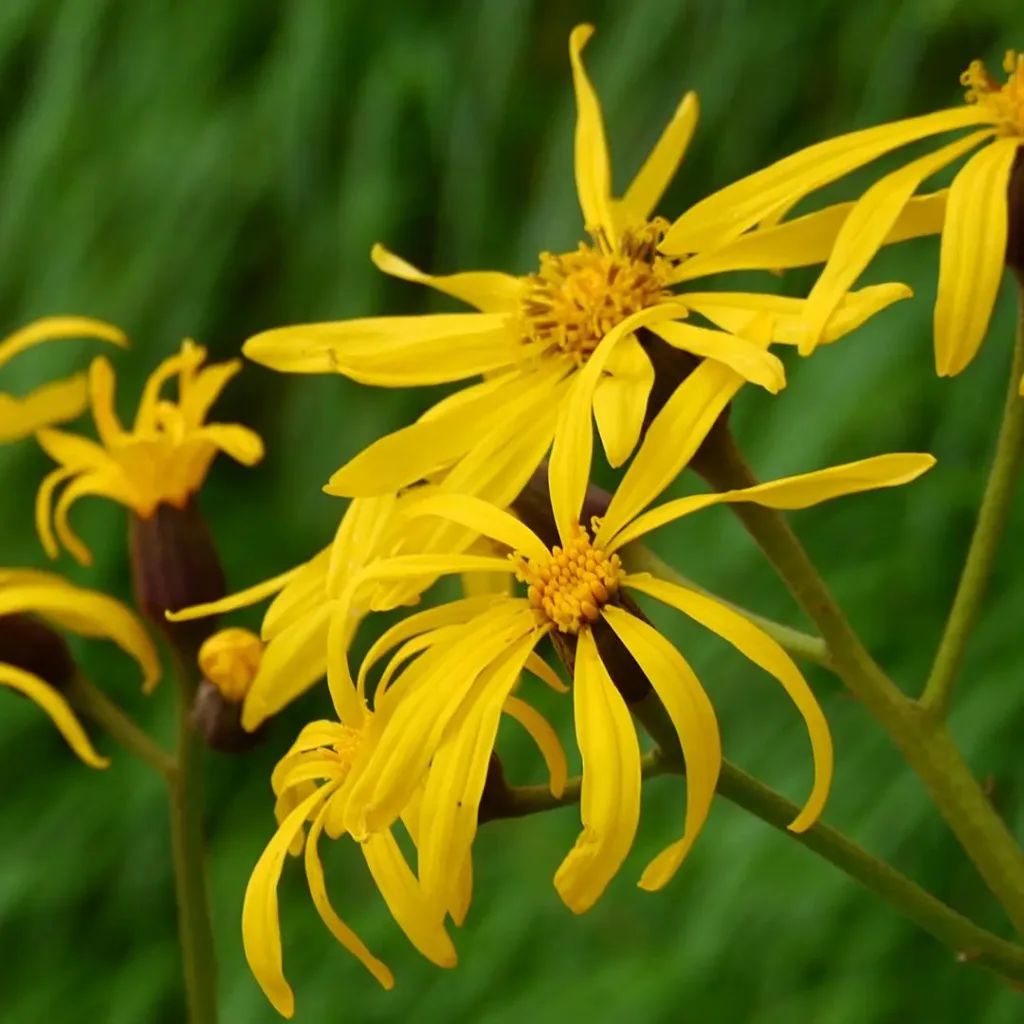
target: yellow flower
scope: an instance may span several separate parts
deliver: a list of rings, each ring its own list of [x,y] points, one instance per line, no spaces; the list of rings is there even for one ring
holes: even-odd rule
[[[241,703],[249,691],[260,669],[264,652],[264,645],[259,636],[247,629],[232,627],[219,631],[206,639],[200,647],[197,657],[198,664],[204,678],[214,685],[224,699],[230,703]]]
[[[376,722],[345,670],[332,687],[340,722],[318,721],[306,726],[272,775],[278,830],[257,863],[246,890],[242,920],[244,950],[250,967],[269,1000],[282,1015],[290,1018],[294,1011],[294,995],[284,976],[276,889],[287,853],[304,854],[305,869],[313,901],[323,921],[340,943],[358,958],[386,989],[394,986],[393,976],[334,911],[328,896],[317,844],[323,831],[335,839],[347,832],[341,818],[356,777],[373,755],[381,734]],[[438,908],[427,899],[389,827],[363,838],[359,844],[373,878],[391,912],[414,946],[437,966],[454,967],[457,955],[444,925],[446,915],[460,926],[468,909],[472,885],[472,866],[467,847],[466,855],[453,869],[450,902]],[[539,714],[515,698],[510,698],[505,710],[524,723],[541,744],[549,765],[551,792],[559,796],[566,777],[566,761],[555,733]],[[418,845],[424,826],[422,785],[415,787],[400,814],[413,842]]]
[[[538,464],[552,436],[559,406],[577,373],[605,337],[620,337],[591,403],[606,454],[613,466],[626,462],[640,435],[654,378],[652,363],[636,333],[643,327],[675,349],[720,361],[748,380],[777,392],[784,384],[783,364],[765,349],[768,341],[795,341],[803,301],[762,294],[678,292],[674,286],[697,275],[658,254],[657,247],[668,222],[651,216],[683,156],[697,123],[697,96],[688,94],[622,198],[612,197],[610,163],[599,101],[582,64],[581,51],[594,30],[585,24],[571,32],[569,47],[578,112],[575,136],[575,177],[585,227],[593,239],[569,253],[541,255],[538,272],[521,278],[493,271],[430,276],[377,245],[371,255],[380,270],[406,280],[426,284],[475,307],[479,312],[373,318],[281,328],[259,334],[243,346],[247,357],[283,372],[342,373],[359,382],[391,387],[445,383],[486,377],[433,407],[420,421],[373,444],[335,474],[326,490],[343,496],[368,496],[398,490],[464,458],[486,465],[478,456],[480,445],[515,448],[508,467],[523,482]],[[846,333],[879,309],[910,293],[903,285],[885,285],[850,296],[828,326],[831,337]],[[708,271],[794,265],[789,254],[770,249],[723,259]],[[746,337],[747,322],[762,310],[772,313],[773,329],[764,340]],[[685,321],[693,311],[723,329],[711,329]],[[724,210],[720,227],[728,241],[732,213]],[[713,260],[719,243],[711,237],[702,255]],[[479,493],[474,479],[465,492]]]
[[[29,570],[1,569],[0,574],[0,617],[28,613],[38,615],[53,625],[89,638],[102,637],[113,641],[134,659],[144,671],[144,691],[150,692],[161,677],[159,657],[147,633],[128,608],[108,596],[78,587],[55,575]],[[84,763],[95,768],[105,767],[109,760],[97,753],[64,697],[47,681],[22,667],[0,660],[0,686],[7,686],[27,696],[46,712],[71,747]]]
[[[380,562],[353,579],[401,579],[410,574],[506,571],[527,584],[526,597],[495,597],[484,610],[467,613],[463,601],[414,615],[389,631],[370,651],[359,677],[387,650],[405,640],[378,686],[375,708],[381,737],[354,783],[344,811],[344,826],[358,838],[375,834],[396,820],[430,765],[424,797],[419,848],[420,878],[428,895],[449,900],[450,870],[466,853],[500,708],[539,639],[553,630],[575,639],[574,707],[577,736],[583,759],[582,834],[555,876],[555,886],[570,909],[582,913],[597,900],[631,848],[639,816],[641,772],[639,747],[628,709],[597,652],[595,628],[609,630],[621,640],[646,675],[674,723],[686,759],[688,792],[683,835],[649,864],[639,884],[646,889],[660,889],[678,868],[705,821],[716,785],[722,755],[714,711],[695,674],[679,652],[654,629],[617,604],[616,595],[623,589],[657,598],[720,635],[782,684],[807,723],[815,766],[815,782],[805,806],[790,827],[799,832],[814,823],[826,799],[832,772],[832,749],[826,719],[801,674],[784,649],[749,620],[715,599],[670,582],[624,571],[617,553],[624,545],[673,520],[721,502],[753,502],[779,509],[803,508],[836,496],[910,482],[935,462],[929,455],[888,455],[729,492],[690,496],[644,511],[676,475],[679,447],[685,463],[707,434],[707,396],[717,393],[727,369],[706,361],[684,383],[655,420],[602,518],[587,529],[579,520],[590,468],[589,452],[576,473],[564,474],[553,455],[549,487],[562,546],[549,549],[523,522],[475,497],[435,496],[412,507],[411,516],[441,515],[504,545],[514,553],[510,560],[478,556],[406,556]],[[398,666],[425,649],[393,682]],[[584,407],[590,396],[582,389],[572,400]]]
[[[943,376],[958,374],[970,363],[984,338],[1001,282],[1008,235],[1008,184],[1013,164],[1024,143],[1024,56],[1010,51],[1003,66],[1009,78],[1000,86],[976,60],[960,78],[967,91],[967,105],[855,132],[814,145],[732,185],[688,210],[676,221],[662,242],[663,251],[677,256],[698,250],[726,213],[731,213],[736,235],[766,218],[776,218],[807,194],[896,148],[933,135],[967,127],[976,129],[878,180],[858,201],[804,218],[800,231],[834,247],[806,303],[806,333],[800,344],[801,353],[810,352],[820,341],[827,320],[881,246],[908,236],[902,228],[915,217],[912,197],[925,180],[972,150],[978,150],[957,174],[945,200],[945,218],[932,231],[942,230],[938,291],[934,314],[936,371]],[[775,229],[791,230],[798,222]]]
[[[75,500],[86,495],[104,496],[133,510],[140,518],[149,519],[162,502],[182,509],[202,485],[213,459],[219,450],[246,466],[261,460],[264,446],[258,435],[242,425],[204,422],[210,407],[241,366],[239,359],[200,368],[207,350],[186,340],[178,355],[165,359],[147,381],[131,431],[123,428],[114,409],[115,378],[110,363],[103,357],[94,360],[89,371],[89,393],[99,442],[48,428],[37,433],[41,446],[61,466],[46,477],[38,491],[36,507],[37,530],[50,558],[58,555],[58,539],[82,565],[91,563],[91,552],[70,528],[67,515]],[[160,397],[165,382],[178,377],[178,401],[174,402]],[[53,509],[55,488],[70,480]]]
[[[86,407],[88,400],[87,386],[84,374],[78,374],[69,378],[46,384],[20,399],[0,391],[0,443],[6,443],[26,437],[49,424],[66,422],[78,416]],[[86,337],[99,339],[123,347],[127,346],[125,335],[117,328],[104,322],[80,317],[53,317],[33,321],[0,342],[0,368],[20,353],[46,341]]]

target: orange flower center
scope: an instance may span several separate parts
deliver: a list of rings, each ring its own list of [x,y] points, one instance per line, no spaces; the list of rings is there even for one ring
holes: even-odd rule
[[[577,533],[564,548],[555,546],[547,560],[541,563],[532,562],[520,553],[515,555],[518,579],[527,584],[529,602],[540,615],[562,633],[576,634],[584,624],[596,622],[602,608],[618,590],[622,573],[621,562],[617,554],[607,555],[605,551],[594,546],[586,529],[580,525]]]
[[[528,277],[520,309],[524,333],[529,340],[542,343],[548,349],[570,354],[581,366],[608,332],[632,314],[665,300],[668,296],[670,262],[657,254],[657,248],[668,227],[668,222],[659,218],[638,228],[626,229],[618,246],[613,248],[601,237],[594,246],[582,242],[575,252],[556,255],[541,253],[539,272]]]
[[[994,120],[1001,134],[1012,136],[1024,136],[1024,55],[1011,50],[1005,56],[1003,67],[1008,77],[1006,83],[1001,85],[991,76],[982,62],[975,60],[961,76],[960,81],[966,88],[966,102],[983,104],[992,111]]]

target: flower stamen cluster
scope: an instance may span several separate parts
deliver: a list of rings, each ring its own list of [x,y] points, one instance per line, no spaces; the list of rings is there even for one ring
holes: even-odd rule
[[[547,562],[536,563],[519,554],[514,555],[518,579],[527,584],[529,602],[542,618],[564,633],[577,634],[583,625],[597,620],[601,609],[618,591],[622,573],[621,562],[617,554],[608,555],[603,549],[594,546],[586,529],[581,525],[576,536],[563,548],[555,545]]]
[[[1009,50],[1004,59],[1003,68],[1008,77],[1005,84],[1000,85],[990,74],[982,61],[975,59],[961,76],[960,82],[967,90],[965,99],[967,103],[976,103],[984,105],[994,112],[1000,134],[1008,136],[1024,136],[1024,54]]]

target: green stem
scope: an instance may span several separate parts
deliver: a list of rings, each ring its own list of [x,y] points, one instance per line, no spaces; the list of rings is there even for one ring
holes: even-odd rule
[[[1024,934],[1024,853],[991,805],[957,749],[943,722],[926,712],[916,701],[909,700],[880,669],[857,637],[786,520],[776,511],[751,503],[737,503],[730,506],[774,566],[798,602],[818,628],[831,654],[835,672],[887,733],[925,785],[941,814],[1020,934]],[[715,431],[715,444],[701,461],[700,472],[718,490],[749,487],[757,483],[727,430]]]
[[[202,826],[202,802],[201,779],[203,748],[201,741],[191,726],[190,716],[197,680],[182,658],[177,664],[178,690],[178,734],[176,763],[168,779],[171,813],[172,854],[178,912],[179,936],[182,950],[189,1024],[215,1024],[217,1018],[215,953],[207,891]]]
[[[1020,288],[1020,308],[1011,374],[994,456],[976,524],[955,597],[931,671],[921,698],[921,704],[941,718],[947,714],[955,680],[963,660],[970,635],[979,613],[993,565],[998,545],[1006,524],[1024,453],[1024,399],[1019,394],[1020,381],[1024,372],[1024,288]]]
[[[166,778],[174,769],[174,759],[142,729],[115,703],[81,674],[77,674],[72,680],[67,693],[68,699],[76,708],[103,728],[115,741]]]
[[[711,597],[736,611],[758,626],[793,656],[832,669],[832,662],[826,645],[821,638],[797,630],[759,615],[731,602],[727,601],[684,576],[640,542],[633,542],[622,549],[620,553],[628,572],[646,572],[658,578],[672,582]]]

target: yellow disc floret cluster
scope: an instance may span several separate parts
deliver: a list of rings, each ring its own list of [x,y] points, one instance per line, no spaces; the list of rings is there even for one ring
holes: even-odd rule
[[[515,556],[518,580],[527,584],[529,601],[539,614],[563,633],[576,634],[583,625],[596,621],[602,608],[618,590],[622,571],[619,557],[594,546],[586,529],[580,525],[577,535],[563,548],[555,546],[546,562],[539,564],[519,555]]]
[[[981,60],[975,60],[961,76],[961,84],[966,87],[966,102],[986,105],[996,112],[1000,133],[1010,136],[1024,136],[1024,54],[1012,50],[1007,52],[1002,66],[1008,77],[1006,83],[1001,85],[991,76]]]
[[[198,654],[198,663],[203,676],[217,688],[225,699],[232,703],[239,703],[245,698],[260,668],[265,645],[257,635],[243,628],[231,627],[215,633],[204,642]]]
[[[542,253],[538,273],[529,277],[520,309],[524,333],[528,339],[572,356],[581,365],[610,330],[634,313],[666,300],[672,263],[657,254],[657,247],[667,228],[667,222],[657,220],[635,229],[626,229],[617,246],[613,247],[600,237],[595,245],[582,243],[575,252],[563,254]]]

